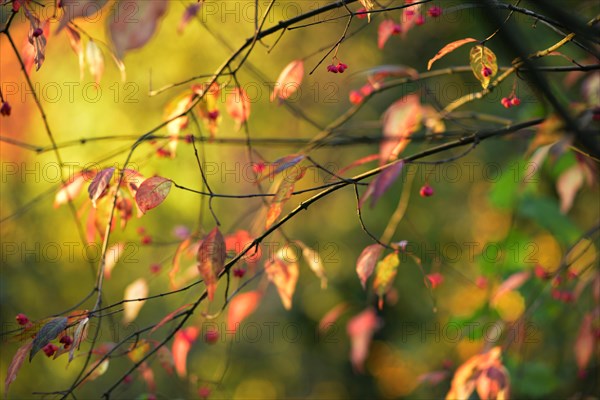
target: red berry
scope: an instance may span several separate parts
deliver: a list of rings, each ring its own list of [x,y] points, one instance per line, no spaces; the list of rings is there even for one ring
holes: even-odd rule
[[[28,317],[24,314],[23,313],[19,313],[16,317],[16,320],[18,324],[22,326],[27,324],[29,321]]]
[[[577,272],[570,270],[568,271],[567,272],[567,278],[570,280],[576,279],[578,276]]]
[[[50,357],[54,355],[58,349],[59,348],[55,345],[51,343],[48,343],[47,345],[42,348],[42,351],[47,355],[45,356]]]
[[[479,276],[478,278],[477,276],[475,283],[478,288],[483,289],[487,288],[488,282],[487,278],[486,278],[483,276]]]
[[[145,245],[152,243],[152,237],[148,235],[142,236],[141,243]]]
[[[186,143],[190,144],[194,141],[193,136],[194,135],[189,134],[187,135],[186,135],[184,140],[185,140]]]
[[[214,330],[210,330],[206,332],[204,336],[204,341],[209,344],[215,344],[219,339],[219,335],[218,331]]]
[[[233,272],[234,277],[242,278],[245,275],[246,271],[245,269],[239,268],[235,268],[234,267]]]
[[[427,12],[429,16],[434,18],[439,17],[442,13],[442,8],[438,6],[434,6],[430,8],[429,9]]]
[[[210,396],[211,392],[211,389],[205,386],[201,386],[198,390],[198,394],[201,400],[202,399],[206,399]]]
[[[361,8],[356,11],[356,17],[360,19],[364,19],[367,18],[368,14],[366,9],[365,8]]]
[[[537,278],[538,277],[540,279],[546,280],[550,278],[550,275],[541,265],[537,264],[534,269],[534,272]]]
[[[374,88],[373,87],[370,83],[366,84],[362,87],[360,88],[360,92],[363,96],[367,96],[371,94],[372,93]]]
[[[426,21],[424,16],[421,14],[419,14],[416,19],[415,22],[415,24],[419,26],[423,25]]]
[[[32,33],[33,38],[41,36],[43,34],[43,30],[39,27],[35,29]]]
[[[412,17],[415,13],[416,12],[412,9],[408,9],[404,11],[404,15],[409,18]]]
[[[520,105],[521,102],[519,98],[517,97],[515,97],[511,99],[511,104],[512,106],[516,106]]]
[[[335,65],[331,64],[330,66],[329,64],[327,68],[328,72],[337,73],[338,73],[338,69]]]
[[[157,156],[161,158],[167,158],[171,156],[171,152],[167,149],[163,148],[158,148],[156,152]]]
[[[360,92],[359,92],[355,90],[351,91],[349,95],[349,99],[352,104],[358,104],[362,102],[363,98],[363,97]]]
[[[561,285],[562,281],[562,277],[560,276],[556,276],[553,281],[552,284],[553,287],[557,287]]]
[[[68,348],[73,342],[73,341],[72,337],[68,335],[65,335],[60,338],[59,342],[64,345],[65,348]]]
[[[392,30],[392,35],[400,34],[402,32],[402,28],[400,24],[395,24]]]
[[[151,273],[155,274],[159,273],[161,269],[161,265],[159,264],[152,264],[150,267],[150,269]]]
[[[137,228],[136,231],[139,235],[143,235],[145,232],[145,228],[141,226]]]
[[[427,275],[427,278],[430,282],[432,289],[434,289],[442,283],[444,279],[443,275],[439,273],[433,273]]]
[[[253,171],[257,174],[261,174],[265,168],[266,166],[264,162],[259,162],[255,164],[253,164]]]
[[[0,114],[4,116],[10,116],[12,107],[10,105],[8,102],[2,102],[2,104],[0,108]]]
[[[509,100],[509,99],[505,97],[501,99],[501,104],[506,108],[510,108],[511,106],[511,100]]]
[[[484,77],[488,77],[491,76],[493,71],[488,67],[483,67],[481,72]]]
[[[132,382],[133,382],[133,377],[129,374],[125,376],[123,380],[126,384],[128,384]]]
[[[423,186],[422,186],[420,190],[420,196],[423,197],[428,197],[433,196],[434,192],[433,188],[427,184]]]

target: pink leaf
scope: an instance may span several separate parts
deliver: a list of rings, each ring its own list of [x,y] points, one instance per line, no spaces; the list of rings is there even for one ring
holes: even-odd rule
[[[579,370],[583,370],[586,368],[590,361],[594,351],[594,344],[595,340],[592,328],[592,313],[586,313],[583,318],[579,330],[574,349],[576,362]]]
[[[383,141],[380,147],[380,163],[383,164],[397,157],[403,151],[410,141],[409,138],[419,127],[421,120],[422,110],[419,96],[415,94],[411,94],[395,102],[388,108],[383,116],[383,132],[384,136],[387,140]]]
[[[177,31],[181,35],[189,23],[197,14],[201,7],[203,3],[199,2],[195,3],[189,5],[185,10],[179,23]]]
[[[364,290],[366,287],[366,282],[373,272],[379,258],[384,248],[381,244],[373,244],[366,247],[361,253],[357,261],[356,271]]]
[[[372,181],[370,183],[367,189],[359,201],[359,207],[362,207],[365,201],[369,198],[371,198],[370,206],[374,207],[379,198],[380,198],[395,181],[398,177],[403,167],[404,163],[400,161],[386,168]]]
[[[258,291],[250,291],[252,292],[247,292],[236,295],[231,301],[229,305],[227,320],[227,332],[235,332],[239,327],[242,321],[255,311],[263,295]]]
[[[168,179],[159,176],[155,176],[147,179],[140,185],[136,193],[135,198],[136,202],[142,213],[146,213],[147,211],[156,207],[162,203],[168,195],[172,185],[172,181]]]
[[[181,377],[185,377],[187,370],[186,363],[187,365],[187,356],[192,344],[197,338],[200,330],[196,327],[188,327],[176,332],[172,348],[172,354],[176,372]]]
[[[148,297],[148,286],[146,280],[143,278],[139,278],[126,287],[124,295],[124,300],[134,300],[123,303],[124,311],[123,323],[127,324],[131,322],[136,318],[145,302],[145,300],[138,300]]]
[[[7,375],[5,379],[5,395],[9,394],[8,393],[9,387],[11,383],[15,380],[20,369],[25,359],[29,353],[33,345],[32,340],[19,348],[15,354],[7,370]]]
[[[299,87],[302,82],[304,73],[304,65],[302,60],[296,60],[288,64],[280,74],[275,84],[274,90],[269,101],[273,102],[277,98],[280,102],[290,97]]]
[[[209,301],[213,300],[218,280],[218,275],[223,269],[225,263],[226,253],[226,249],[224,239],[218,227],[215,227],[205,238],[198,249],[197,258],[198,263],[197,268],[206,286],[208,294]]]
[[[510,291],[517,289],[525,283],[529,279],[531,274],[530,271],[521,271],[513,274],[506,279],[496,290],[490,301],[493,306],[503,294]]]
[[[96,202],[105,192],[110,182],[115,171],[115,167],[112,167],[101,170],[94,178],[90,184],[88,188],[88,193],[94,207],[96,207]]]
[[[239,129],[243,123],[247,120],[250,114],[250,108],[251,104],[249,98],[247,94],[242,88],[236,87],[232,93],[228,93],[226,97],[226,109],[230,116],[233,118],[237,125],[237,129]]]
[[[452,42],[443,47],[434,57],[429,60],[428,64],[427,69],[430,70],[434,62],[440,59],[446,55],[452,52],[465,44],[478,41],[472,38],[467,38]]]
[[[107,0],[61,0],[60,2],[63,14],[57,28],[56,33],[59,33],[68,23],[76,18],[83,17],[90,17],[99,12],[102,7],[107,3]]]
[[[265,270],[269,279],[277,288],[280,297],[285,309],[291,309],[292,303],[292,297],[295,291],[296,284],[298,279],[299,271],[298,265],[295,261],[295,257],[288,257],[288,253],[291,252],[290,247],[286,246],[280,249],[272,258],[265,263]]]
[[[358,372],[362,373],[364,369],[364,363],[368,355],[369,349],[373,334],[380,324],[379,320],[374,309],[369,308],[354,317],[347,323],[347,332],[351,341],[351,348],[350,359],[354,369]]]
[[[140,48],[148,42],[156,30],[159,21],[166,11],[168,6],[168,0],[155,0],[151,1],[141,0],[120,0],[114,7],[112,16],[109,16],[109,29],[111,37],[115,47],[115,53],[119,59],[123,59],[125,52],[134,49]],[[132,9],[136,10],[134,23],[127,17],[130,13],[127,12]]]
[[[401,31],[400,25],[395,22],[395,20],[387,19],[380,22],[378,29],[378,48],[382,50],[389,37],[395,34],[399,34]]]

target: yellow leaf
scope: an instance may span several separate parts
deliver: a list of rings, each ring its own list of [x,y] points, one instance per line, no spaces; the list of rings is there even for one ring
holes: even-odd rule
[[[484,90],[488,87],[491,80],[497,73],[498,71],[496,56],[493,51],[486,47],[479,45],[475,45],[470,52],[470,66],[475,76],[481,83]],[[484,75],[484,69],[489,69],[488,73]]]

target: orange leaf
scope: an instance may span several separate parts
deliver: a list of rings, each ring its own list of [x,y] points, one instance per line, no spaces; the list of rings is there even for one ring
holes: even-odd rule
[[[158,324],[154,326],[150,332],[151,333],[152,333],[168,322],[170,321],[178,314],[182,311],[191,306],[192,306],[192,302],[181,306],[164,317]]]
[[[579,330],[574,349],[576,362],[579,370],[583,370],[586,368],[590,361],[594,351],[594,344],[595,340],[592,328],[592,313],[586,313],[583,318]]]
[[[74,175],[66,182],[56,194],[53,206],[56,208],[63,204],[65,204],[77,197],[81,191],[86,180],[91,179],[94,175],[94,173],[87,171],[83,171]]]
[[[198,270],[206,286],[208,294],[209,301],[213,300],[218,280],[218,275],[223,269],[226,256],[226,249],[224,239],[218,227],[215,227],[205,238],[202,242],[198,250],[197,257],[198,264],[197,265]]]
[[[289,246],[285,246],[278,250],[276,255],[265,263],[265,268],[269,281],[273,282],[277,288],[280,297],[285,309],[291,309],[292,303],[292,298],[296,285],[298,279],[299,271],[298,265],[295,261],[297,257],[288,257],[288,252],[292,250]]]
[[[357,261],[356,271],[364,290],[366,287],[366,283],[367,279],[371,276],[373,272],[377,262],[384,248],[381,244],[374,244],[366,247],[361,253]]]
[[[146,280],[143,278],[139,278],[126,287],[124,295],[124,300],[135,300],[133,301],[128,301],[124,303],[124,314],[123,323],[126,324],[132,322],[136,318],[145,302],[145,300],[139,300],[148,296],[148,286]]]
[[[450,43],[445,46],[439,51],[437,53],[434,57],[429,60],[428,64],[427,69],[430,70],[434,62],[438,60],[462,46],[467,43],[475,42],[478,40],[471,38],[467,38],[459,40]]]
[[[176,372],[180,377],[184,377],[187,372],[186,363],[187,365],[187,356],[192,344],[197,338],[200,330],[196,327],[189,327],[178,331],[175,335],[172,350],[173,359]]]
[[[5,395],[9,394],[8,393],[9,387],[11,383],[15,380],[20,369],[24,361],[31,349],[33,345],[32,340],[19,348],[15,354],[7,370],[7,375],[5,379]]]
[[[273,102],[276,98],[281,102],[291,96],[299,87],[302,82],[304,73],[304,64],[302,60],[295,60],[287,65],[280,74],[277,80],[272,94],[269,101]]]
[[[355,370],[362,373],[364,368],[364,363],[368,355],[369,349],[373,334],[380,324],[379,318],[377,316],[375,310],[371,308],[368,308],[352,318],[347,325],[347,332],[351,340],[351,350],[350,359]]]
[[[266,223],[266,230],[277,220],[283,210],[283,206],[291,197],[294,190],[295,183],[304,176],[306,169],[303,167],[299,169],[295,169],[288,175],[282,178],[274,197],[268,209]]]
[[[262,293],[258,291],[250,291],[252,292],[247,292],[236,295],[231,301],[229,305],[227,321],[227,332],[235,332],[243,320],[255,311],[262,297]]]

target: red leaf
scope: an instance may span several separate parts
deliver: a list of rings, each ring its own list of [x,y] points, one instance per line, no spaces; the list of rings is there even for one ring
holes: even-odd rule
[[[404,163],[400,161],[386,168],[374,179],[370,183],[367,189],[359,201],[359,207],[362,207],[365,201],[369,198],[371,198],[370,206],[374,207],[379,198],[380,198],[395,181],[398,177],[403,167]]]
[[[100,198],[103,195],[109,184],[115,171],[115,167],[111,167],[101,171],[96,175],[88,188],[88,193],[94,207],[96,207],[96,200]]]
[[[356,271],[364,290],[366,287],[366,283],[367,279],[371,276],[374,270],[378,260],[384,248],[381,244],[373,244],[366,247],[361,253],[357,261]]]
[[[587,312],[583,317],[579,330],[574,349],[576,362],[580,371],[586,368],[590,361],[594,351],[594,344],[595,340],[592,328],[592,314]]]
[[[194,3],[187,6],[183,14],[178,26],[177,31],[181,35],[185,29],[191,20],[191,19],[195,17],[200,9],[203,3],[199,1],[198,3]]]
[[[380,324],[379,318],[378,318],[374,309],[369,308],[354,317],[347,323],[347,332],[351,341],[351,348],[350,359],[354,369],[358,372],[362,373],[364,369],[364,363],[368,355],[369,349],[373,334]]]
[[[280,74],[275,84],[274,90],[269,100],[272,102],[277,98],[281,102],[291,96],[299,87],[302,82],[304,73],[304,65],[302,60],[296,60],[288,64]]]
[[[124,308],[123,324],[127,324],[131,322],[136,318],[145,302],[145,300],[136,300],[146,298],[148,295],[148,286],[146,280],[143,278],[139,278],[127,286],[124,293],[124,300],[134,300],[125,302],[123,306]]]
[[[247,246],[253,242],[253,239],[247,231],[243,230],[239,230],[234,233],[225,236],[225,241],[226,251],[229,253],[233,253],[236,255],[242,251]],[[262,251],[260,246],[255,246],[246,253],[243,259],[249,266],[254,267],[260,260],[262,256]]]
[[[218,280],[218,275],[223,269],[225,263],[226,253],[226,249],[224,239],[218,227],[215,227],[205,238],[198,249],[197,258],[198,263],[197,268],[206,286],[208,294],[209,301],[213,300]]]
[[[440,59],[446,55],[452,52],[465,44],[478,41],[476,39],[470,38],[467,38],[459,40],[450,43],[445,46],[439,51],[437,53],[434,57],[429,60],[427,69],[430,70],[434,62]]]
[[[140,365],[139,370],[142,378],[146,384],[147,388],[148,388],[149,392],[154,393],[156,390],[156,385],[154,375],[154,373],[150,366],[145,362]]]
[[[247,292],[236,295],[231,301],[229,305],[227,320],[227,332],[235,332],[239,327],[242,321],[255,311],[259,304],[262,297],[262,293],[258,291],[250,291],[252,292]]]
[[[395,20],[387,19],[380,22],[378,29],[378,49],[382,49],[387,41],[391,35],[395,34],[399,34],[401,31],[400,25],[395,22]]]
[[[26,73],[29,74],[34,63],[36,66],[36,71],[40,69],[45,59],[45,53],[47,42],[49,35],[49,19],[41,23],[38,17],[32,13],[27,5],[23,7],[24,12],[30,23],[30,26],[27,39],[22,51],[23,53],[23,61]],[[34,35],[34,32],[42,28],[42,35]]]
[[[422,112],[419,96],[415,94],[411,94],[395,102],[388,108],[383,116],[383,133],[385,138],[380,147],[380,163],[384,164],[393,159],[397,158],[399,154],[403,151],[410,141],[409,136],[416,131],[420,125]]]
[[[141,0],[121,0],[114,6],[112,15],[108,17],[109,21],[109,29],[110,35],[115,47],[116,54],[119,59],[123,59],[125,52],[134,49],[140,48],[148,42],[156,30],[159,21],[166,11],[168,6],[168,0],[155,0],[151,1]],[[135,16],[136,22],[132,23],[127,16],[130,9],[136,10]]]
[[[339,170],[337,174],[341,176],[346,172],[349,170],[362,165],[379,159],[379,154],[373,154],[361,158],[355,161]]]
[[[83,17],[90,17],[98,12],[107,2],[107,0],[61,0],[60,4],[63,11],[63,14],[59,23],[56,33],[59,33],[68,23],[76,18]]]
[[[32,340],[19,348],[15,354],[7,370],[7,375],[5,379],[5,395],[9,394],[8,393],[10,384],[15,380],[20,369],[27,355],[30,351],[33,345]]]
[[[277,288],[280,297],[285,309],[291,309],[292,303],[292,297],[294,293],[299,273],[298,265],[295,261],[296,257],[289,257],[288,254],[292,249],[288,246],[284,246],[269,260],[265,264],[265,270],[269,279]]]
[[[242,88],[236,87],[232,93],[228,93],[226,97],[226,109],[230,116],[236,121],[237,129],[239,129],[243,123],[247,120],[250,114],[250,109],[251,105],[250,100],[246,92]]]
[[[187,356],[192,344],[197,338],[200,330],[196,327],[189,327],[178,331],[175,335],[172,349],[172,353],[176,372],[181,377],[185,377],[187,370],[186,366],[187,362]]]
[[[146,213],[147,211],[156,207],[162,203],[168,195],[172,185],[172,181],[168,179],[159,176],[155,176],[147,179],[141,184],[136,193],[135,198],[136,202],[142,213]]]

